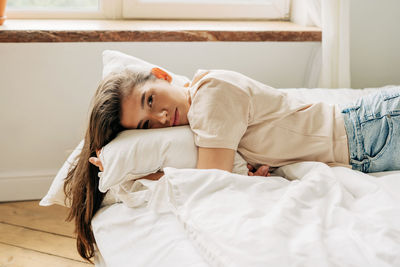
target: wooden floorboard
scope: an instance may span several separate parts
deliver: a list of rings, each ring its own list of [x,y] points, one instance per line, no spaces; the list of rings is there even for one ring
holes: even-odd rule
[[[68,209],[59,205],[55,205],[48,207],[42,207],[38,205],[39,201],[24,201],[20,202],[10,202],[0,203],[0,267],[29,266],[55,266],[59,267],[68,266],[91,266],[81,258],[76,250],[76,241],[73,231],[74,227],[72,222],[65,222]]]
[[[38,230],[46,231],[63,235],[74,237],[73,231],[74,227],[72,223],[64,221],[67,215],[68,208],[57,205],[53,205],[48,207],[43,207],[38,205],[39,201],[22,201],[20,202],[10,202],[0,203],[0,222],[32,228]]]
[[[86,267],[92,265],[81,262],[76,261],[66,258],[60,257],[26,249],[0,243],[0,266],[3,267],[45,267],[49,266],[54,267]]]
[[[62,236],[55,234],[29,229],[17,226],[9,225],[0,222],[0,243],[12,245],[19,247],[49,254],[62,257],[65,257],[79,261],[82,260],[81,259],[77,252],[74,250],[76,242],[74,238]]]

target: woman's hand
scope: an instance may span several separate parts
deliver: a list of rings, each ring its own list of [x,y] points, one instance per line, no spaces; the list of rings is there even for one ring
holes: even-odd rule
[[[100,149],[96,150],[96,156],[98,157],[91,157],[89,158],[89,162],[99,168],[99,169],[102,173],[104,170],[102,163],[99,156],[100,154],[100,150],[98,150]]]
[[[247,164],[247,168],[249,169],[248,174],[250,176],[269,176],[271,175],[269,171],[269,167],[268,165],[264,165],[260,166],[257,170],[252,166],[253,165]]]

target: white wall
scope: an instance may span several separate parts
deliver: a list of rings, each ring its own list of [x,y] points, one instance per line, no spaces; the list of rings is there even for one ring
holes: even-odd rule
[[[400,1],[398,0],[351,0],[350,26],[351,40],[350,52],[351,60],[351,76],[353,88],[376,87],[392,84],[400,85]]]
[[[46,43],[12,44],[0,43],[0,123],[1,127],[0,150],[0,201],[8,200],[41,198],[45,193],[52,179],[70,152],[83,137],[90,99],[96,88],[102,72],[101,52],[106,49],[114,49],[136,56],[153,63],[163,66],[171,71],[191,77],[197,68],[219,68],[235,70],[275,87],[304,87],[307,83],[307,73],[315,50],[319,47],[320,43],[287,43],[269,42],[241,43],[216,42],[212,43]]]
[[[70,152],[83,136],[89,102],[101,76],[101,52],[105,49],[116,49],[136,56],[167,68],[175,72],[191,77],[197,68],[220,68],[236,70],[275,87],[302,87],[308,85],[307,76],[314,51],[319,47],[319,43],[280,43],[276,42],[256,43],[235,43],[218,42],[214,43],[94,43],[10,44],[0,43],[0,200],[29,199],[41,198],[47,190],[49,183]],[[353,88],[381,86],[388,84],[400,84],[400,17],[397,13],[400,9],[400,0],[351,0],[351,76]]]

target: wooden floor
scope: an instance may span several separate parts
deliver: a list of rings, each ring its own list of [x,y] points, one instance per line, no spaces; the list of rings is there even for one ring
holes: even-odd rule
[[[91,264],[85,262],[79,255],[76,250],[76,240],[73,233],[73,224],[65,222],[67,212],[67,208],[56,205],[48,207],[42,207],[38,205],[39,201],[24,201],[22,202],[6,202],[0,203],[0,267],[17,267],[54,266],[58,267],[71,266],[90,266]]]

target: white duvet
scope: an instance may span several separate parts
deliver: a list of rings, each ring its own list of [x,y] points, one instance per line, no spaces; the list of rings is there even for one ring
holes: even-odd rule
[[[329,167],[323,163],[305,162],[286,166],[279,169],[275,177],[250,177],[217,170],[174,169],[166,167],[164,177],[158,181],[142,180],[142,190],[131,194],[144,203],[140,207],[131,208],[122,203],[106,205],[96,214],[92,224],[99,250],[96,256],[96,266],[241,266],[400,266],[400,172],[385,172],[376,177],[341,167]]]

